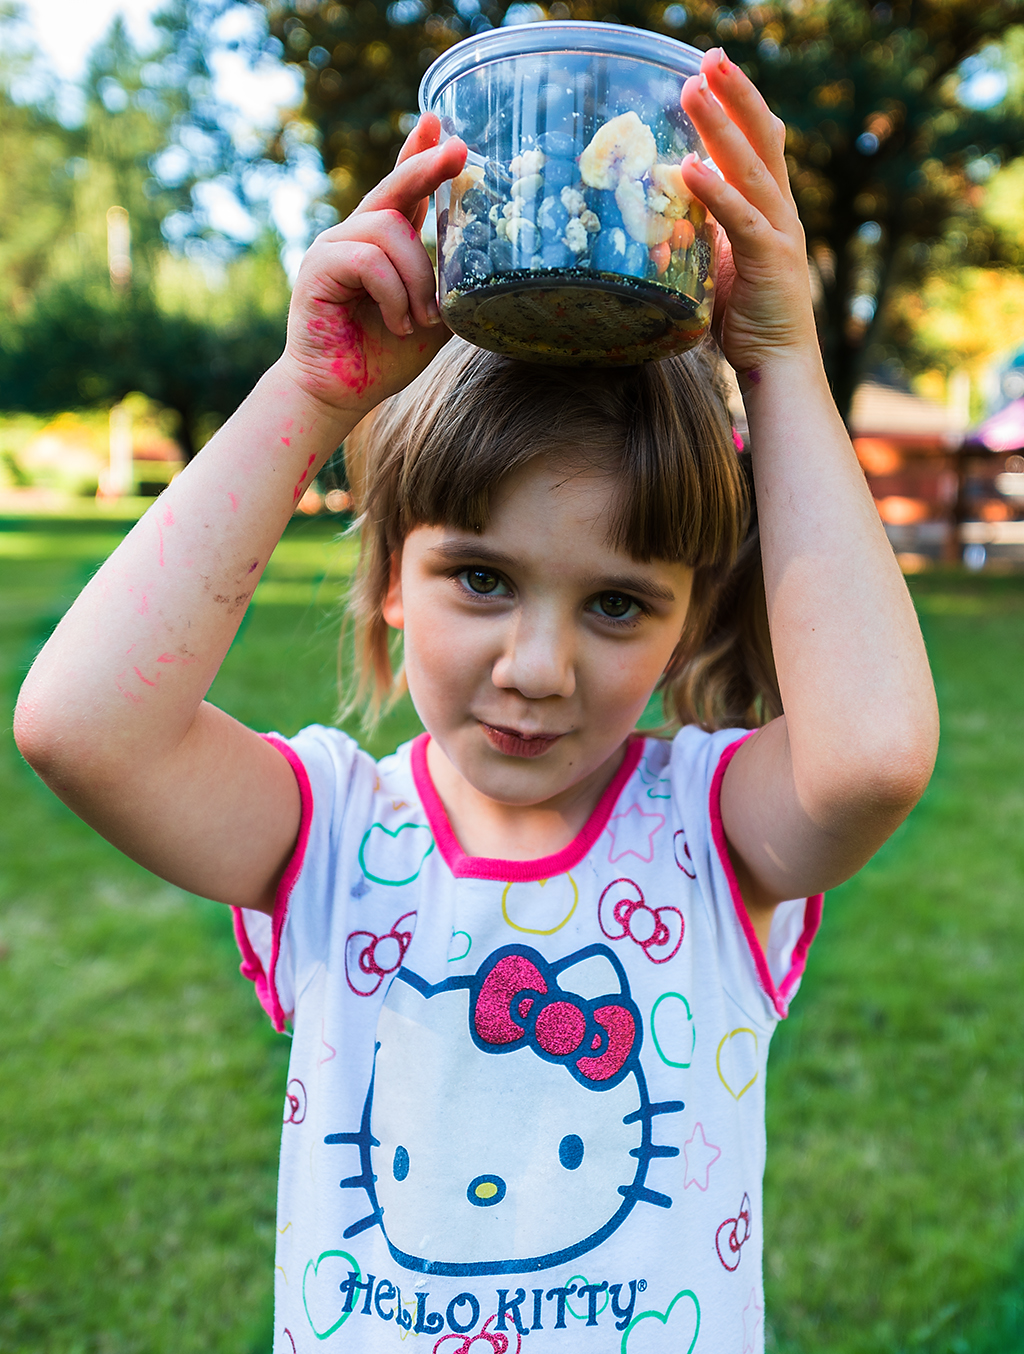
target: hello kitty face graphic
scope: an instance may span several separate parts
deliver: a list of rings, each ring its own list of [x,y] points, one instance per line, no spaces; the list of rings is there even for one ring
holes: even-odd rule
[[[374,1069],[358,1132],[332,1133],[324,1142],[359,1147],[361,1170],[341,1187],[365,1189],[372,1210],[343,1233],[346,1239],[379,1224],[395,1261],[410,1270],[450,1275],[517,1273],[557,1266],[595,1248],[619,1227],[639,1201],[670,1208],[671,1198],[645,1186],[651,1158],[678,1155],[679,1148],[652,1144],[652,1119],[684,1109],[681,1101],[651,1104],[639,1058],[643,1026],[621,965],[606,945],[591,945],[553,964],[531,947],[513,944],[492,953],[475,973],[432,985],[403,967],[395,977],[379,1017]]]

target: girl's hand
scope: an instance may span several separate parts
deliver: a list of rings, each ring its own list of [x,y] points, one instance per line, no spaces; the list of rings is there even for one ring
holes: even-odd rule
[[[769,109],[751,82],[719,47],[705,53],[700,76],[691,77],[682,88],[681,103],[725,181],[693,154],[682,163],[684,182],[723,227],[729,240],[721,259],[714,317],[715,332],[726,358],[740,374],[759,370],[772,357],[817,348],[803,231],[790,185],[784,154],[785,126]]]
[[[291,301],[286,348],[280,364],[298,385],[333,414],[360,416],[416,378],[450,336],[438,312],[433,268],[418,234],[427,213],[427,198],[442,182],[460,173],[466,157],[465,145],[455,138],[439,147],[440,125],[436,115],[424,114],[399,153],[396,169],[368,194],[348,219],[318,236],[303,260]]]

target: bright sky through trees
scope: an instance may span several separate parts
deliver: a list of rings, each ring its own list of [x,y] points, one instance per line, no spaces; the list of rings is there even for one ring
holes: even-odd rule
[[[132,40],[143,51],[156,45],[157,34],[149,18],[161,8],[165,0],[21,0],[30,38],[54,75],[71,86],[83,76],[90,51],[103,36],[118,13],[124,18]],[[219,100],[240,115],[240,121],[263,130],[275,125],[279,108],[300,101],[302,84],[294,69],[269,60],[253,71],[242,54],[224,49],[209,56]],[[306,210],[311,199],[324,189],[318,175],[304,173],[280,180],[272,193],[272,212],[276,226],[286,241],[286,262],[293,273],[309,236]],[[247,238],[243,214],[232,196],[207,184],[202,201],[213,225],[231,235]],[[252,21],[238,9],[223,20],[225,40],[242,34],[233,31],[239,22]],[[74,115],[78,103],[69,92],[60,102],[63,116]]]

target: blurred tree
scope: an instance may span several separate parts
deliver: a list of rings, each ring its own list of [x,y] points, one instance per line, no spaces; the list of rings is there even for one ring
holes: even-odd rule
[[[12,91],[27,74],[32,60],[20,42],[18,9],[11,4],[0,5],[0,303],[6,311],[24,304],[46,270],[53,245],[67,230],[73,203],[73,179],[67,169],[69,161],[81,151],[82,137],[59,122],[51,100],[45,99],[34,103],[16,100]]]
[[[315,129],[337,209],[344,215],[390,166],[416,106],[416,88],[426,66],[455,40],[514,18],[604,19],[664,32],[704,48],[718,42],[750,75],[788,127],[787,155],[819,289],[824,357],[838,405],[845,414],[864,366],[885,356],[886,301],[896,284],[907,288],[948,263],[980,264],[994,257],[1017,258],[1016,246],[979,215],[979,184],[995,165],[1019,155],[1024,139],[1017,56],[1024,0],[785,0],[721,5],[715,0],[663,4],[661,0],[616,0],[613,14],[596,0],[558,1],[547,8],[502,0],[262,0],[272,41],[284,60],[301,68],[306,85],[302,118]]]
[[[156,286],[114,293],[105,275],[58,280],[39,292],[16,322],[0,331],[0,409],[44,414],[84,406],[111,405],[136,390],[177,412],[180,421],[176,435],[188,460],[234,410],[282,349],[288,289],[277,255],[277,240],[265,236],[259,247],[228,265],[219,288],[204,287],[193,269],[167,277],[163,267]]]
[[[16,87],[27,61],[0,58],[0,302],[9,302],[11,317],[0,333],[0,408],[40,413],[118,401],[130,391],[141,391],[178,412],[181,445],[189,459],[216,425],[230,414],[282,347],[288,292],[275,233],[252,222],[253,242],[228,239],[213,228],[194,190],[213,179],[242,198],[242,177],[254,151],[239,152],[212,93],[208,58],[211,28],[234,0],[173,0],[155,21],[163,39],[153,53],[136,50],[120,17],[89,56],[80,121],[67,127],[57,115],[57,101],[45,81]],[[113,206],[127,212],[131,254],[131,282],[108,269],[108,213]],[[14,9],[0,9],[0,52],[4,52],[3,29],[16,25]]]

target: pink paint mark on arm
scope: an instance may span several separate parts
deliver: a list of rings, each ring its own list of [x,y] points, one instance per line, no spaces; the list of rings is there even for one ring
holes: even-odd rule
[[[286,446],[290,447],[291,443],[291,439],[287,437],[281,437],[280,441]]]
[[[306,468],[300,477],[293,491],[293,503],[297,501],[303,491],[304,484],[308,475],[310,468],[316,459],[315,454],[309,456]]]
[[[248,574],[250,574],[256,570],[259,566],[259,559],[253,561],[248,570]]]
[[[238,511],[239,503],[237,495],[233,492],[229,492],[228,496],[231,507],[233,513]]]
[[[142,700],[142,696],[127,689],[122,683],[121,678],[125,676],[123,672],[115,681],[115,688],[119,694],[133,704],[139,704]]]
[[[144,615],[148,613],[148,598],[144,593],[136,609],[137,614]]]
[[[146,685],[150,687],[157,687],[159,678],[154,680],[147,679],[138,667],[134,665],[133,671],[138,678]]]
[[[175,521],[172,510],[169,507],[165,512],[163,518],[163,522],[165,526],[171,527],[175,525]]]
[[[165,563],[164,554],[164,543],[162,526],[157,525],[158,545],[158,561],[159,567],[163,568]]]

